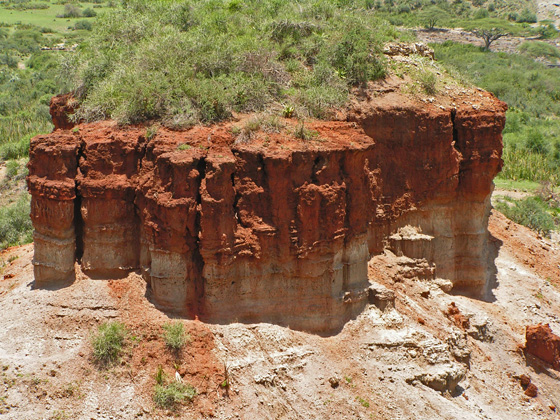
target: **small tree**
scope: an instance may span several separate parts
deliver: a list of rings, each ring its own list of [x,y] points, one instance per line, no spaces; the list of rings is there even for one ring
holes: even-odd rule
[[[446,11],[443,10],[436,6],[432,6],[421,11],[419,15],[421,21],[425,28],[429,30],[433,30],[436,26],[439,23],[443,20],[447,19],[449,16]]]
[[[483,39],[485,45],[484,48],[488,52],[492,43],[497,40],[509,34],[508,32],[501,28],[490,28],[486,29],[480,28],[481,29],[476,28],[471,30],[471,33],[478,37]]]

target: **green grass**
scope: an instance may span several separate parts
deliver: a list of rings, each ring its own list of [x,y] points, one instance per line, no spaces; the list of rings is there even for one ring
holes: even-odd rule
[[[64,13],[65,4],[57,4],[53,1],[43,0],[42,3],[47,3],[51,6],[47,9],[17,10],[4,8],[0,6],[0,21],[8,25],[25,24],[34,25],[43,28],[48,28],[56,32],[68,32],[80,19],[92,19],[90,18],[57,18],[57,16]],[[93,9],[99,14],[111,9],[103,5],[105,7]],[[82,3],[83,7],[82,10],[92,7],[92,4]]]
[[[495,207],[507,217],[515,222],[523,225],[538,232],[543,235],[548,236],[552,230],[556,229],[557,225],[560,221],[560,209],[557,203],[550,203],[545,201],[539,197],[529,197],[522,200],[505,199],[497,203]]]
[[[189,333],[186,333],[184,325],[181,321],[175,321],[163,325],[164,333],[164,339],[167,346],[168,347],[173,350],[178,351],[185,346],[185,345],[190,339]]]
[[[507,190],[515,190],[527,192],[533,192],[537,191],[540,186],[538,182],[533,181],[521,180],[515,180],[504,178],[501,174],[496,178],[494,180],[495,187]]]
[[[303,0],[296,3],[291,2],[247,0],[165,1],[130,0],[125,8],[115,9],[97,20],[92,36],[75,57],[70,57],[67,68],[73,69],[74,86],[81,92],[81,106],[75,117],[90,120],[109,117],[125,123],[156,119],[171,127],[181,128],[197,123],[210,123],[230,118],[234,112],[257,112],[275,108],[280,116],[283,109],[294,108],[293,116],[327,118],[347,102],[350,88],[381,77],[385,74],[384,58],[380,52],[382,42],[400,37],[395,28],[364,7],[364,2],[356,0],[336,3],[326,0]]]
[[[161,385],[157,384],[154,389],[154,396],[153,398],[156,405],[161,408],[171,409],[176,408],[177,404],[193,399],[197,394],[195,387],[175,381],[165,385]]]
[[[99,325],[97,333],[92,338],[93,355],[96,362],[102,365],[108,365],[117,361],[121,353],[127,335],[127,331],[125,325],[116,321],[112,321]]]

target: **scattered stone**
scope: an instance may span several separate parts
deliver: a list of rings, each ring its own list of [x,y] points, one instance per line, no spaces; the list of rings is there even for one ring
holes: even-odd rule
[[[531,382],[525,391],[525,395],[526,395],[532,398],[536,398],[538,394],[538,388],[532,383]]]
[[[525,389],[530,385],[531,381],[530,377],[524,374],[522,374],[519,378],[520,383],[524,390]]]
[[[433,280],[433,284],[440,288],[443,292],[448,293],[453,289],[453,284],[450,280],[446,279],[437,278]]]
[[[368,301],[373,304],[377,307],[382,311],[389,307],[394,307],[395,298],[395,294],[393,290],[391,290],[384,286],[378,283],[374,283],[368,287]]]
[[[485,342],[492,342],[494,339],[492,334],[490,330],[490,323],[489,319],[485,317],[483,318],[476,316],[469,319],[470,324],[470,328],[467,330],[467,334],[477,340]]]
[[[450,335],[447,340],[448,345],[451,353],[456,360],[462,363],[469,364],[471,355],[471,351],[468,346],[468,342],[466,333],[454,329]]]
[[[433,389],[442,393],[446,391],[450,392],[454,392],[460,381],[464,379],[466,372],[465,366],[453,364],[449,364],[447,365],[442,365],[432,366],[429,372],[419,374],[406,380],[407,383],[411,384],[416,381],[419,381],[423,384]]]
[[[329,381],[331,387],[334,389],[338,388],[339,384],[339,379],[335,377],[330,377],[328,381]]]
[[[429,47],[425,44],[421,43],[410,43],[396,42],[394,43],[388,43],[384,46],[383,53],[389,56],[402,56],[419,55],[423,57],[428,57],[434,60],[434,50]]]
[[[448,307],[446,311],[444,312],[446,316],[452,320],[456,325],[464,330],[469,329],[470,325],[469,319],[463,315],[459,309],[456,305],[455,302],[451,302]]]
[[[525,351],[530,354],[550,364],[555,369],[560,370],[560,337],[553,333],[549,325],[550,324],[539,324],[535,326],[526,326],[526,342]]]
[[[530,377],[527,375],[523,374],[518,377],[521,387],[525,390],[524,394],[529,397],[531,398],[535,398],[538,394],[538,390],[537,386],[532,383]]]

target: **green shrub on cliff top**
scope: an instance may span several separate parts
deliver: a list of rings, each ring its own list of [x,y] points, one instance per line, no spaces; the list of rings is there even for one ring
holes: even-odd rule
[[[391,25],[376,18],[375,12],[365,8],[363,1],[334,2],[325,0],[302,0],[297,2],[244,0],[169,0],[165,1],[129,0],[124,5],[99,18],[91,38],[65,66],[65,71],[69,70],[82,105],[76,117],[91,120],[110,117],[126,123],[159,118],[171,126],[186,126],[198,122],[209,123],[229,118],[233,112],[251,112],[273,107],[281,111],[288,104],[296,104],[295,114],[300,117],[328,117],[333,108],[344,105],[351,87],[385,76],[385,69],[380,48],[383,41],[397,38],[398,33]]]

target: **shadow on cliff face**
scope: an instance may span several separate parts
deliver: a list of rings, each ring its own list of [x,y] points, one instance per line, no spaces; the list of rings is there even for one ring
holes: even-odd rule
[[[481,300],[488,302],[495,302],[496,298],[493,291],[498,287],[498,278],[497,276],[498,270],[495,262],[498,257],[499,252],[503,242],[488,232],[488,251],[487,260],[488,274],[486,286],[484,289],[484,293]]]
[[[472,289],[462,288],[454,288],[451,292],[451,294],[456,295],[468,296],[468,297],[486,302],[491,303],[496,301],[496,296],[494,295],[494,291],[499,285],[497,276],[498,270],[495,262],[498,257],[499,251],[503,244],[503,242],[488,232],[487,251],[486,259],[487,275],[485,285],[480,292],[474,291]]]
[[[290,317],[283,314],[273,317],[269,316],[263,317],[256,306],[254,313],[239,315],[232,315],[226,318],[218,318],[210,313],[213,311],[204,311],[204,299],[203,295],[200,299],[197,306],[201,310],[197,314],[188,308],[180,312],[161,305],[154,296],[153,290],[148,282],[144,295],[144,298],[158,310],[170,318],[177,318],[187,320],[197,320],[207,324],[221,325],[225,326],[233,324],[244,324],[248,326],[262,324],[270,324],[313,335],[326,338],[335,336],[342,332],[348,322],[356,320],[369,304],[373,305],[384,311],[387,302],[379,302],[377,290],[368,282],[369,288],[364,290],[364,298],[361,305],[355,306],[353,310],[345,315],[343,321],[329,324],[331,326],[326,328],[309,329],[297,326],[297,323],[302,321],[294,321],[294,317]],[[293,314],[301,318],[301,314]],[[390,293],[393,300],[394,300],[394,294]],[[290,322],[290,319],[295,322]]]

